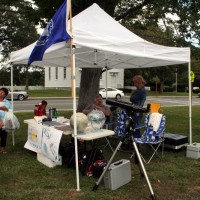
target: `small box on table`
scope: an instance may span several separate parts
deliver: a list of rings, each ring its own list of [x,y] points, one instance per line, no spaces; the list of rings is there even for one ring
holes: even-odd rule
[[[187,145],[187,148],[186,157],[197,159],[199,159],[200,157],[200,143],[193,143],[189,145]]]
[[[105,188],[107,188],[113,190],[114,190],[126,184],[131,181],[131,165],[129,160],[123,159],[122,159],[110,165],[110,166],[106,172],[104,176],[104,180]]]

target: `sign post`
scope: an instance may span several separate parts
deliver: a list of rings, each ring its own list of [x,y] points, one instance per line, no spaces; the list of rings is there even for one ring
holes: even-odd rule
[[[178,90],[177,87],[177,86],[178,82],[177,84],[178,80],[178,75],[177,77],[178,73],[178,68],[176,66],[176,72],[175,70],[176,78],[176,94]]]

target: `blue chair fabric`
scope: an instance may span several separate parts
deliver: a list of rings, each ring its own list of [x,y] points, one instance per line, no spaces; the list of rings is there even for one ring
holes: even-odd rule
[[[145,118],[145,130],[141,137],[139,138],[135,138],[134,141],[139,144],[147,144],[153,149],[153,153],[149,160],[148,161],[144,159],[144,157],[140,150],[140,154],[143,159],[145,163],[149,163],[152,159],[155,154],[156,154],[161,158],[158,153],[157,151],[161,145],[162,143],[164,146],[164,138],[163,138],[165,127],[166,120],[166,116],[164,115],[163,114],[159,123],[158,129],[155,132],[154,128],[149,122],[151,115],[151,113],[148,113]],[[162,157],[163,155],[163,147],[162,149]]]

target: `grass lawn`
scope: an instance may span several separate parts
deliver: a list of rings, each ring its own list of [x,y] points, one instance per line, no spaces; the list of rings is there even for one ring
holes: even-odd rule
[[[0,200],[75,200],[86,200],[90,199],[107,200],[145,200],[150,199],[150,193],[145,178],[142,178],[137,165],[131,160],[132,176],[132,181],[116,190],[112,191],[104,188],[103,182],[101,182],[97,191],[91,191],[97,179],[93,177],[84,176],[80,174],[80,192],[76,192],[76,174],[75,169],[64,166],[57,166],[54,168],[49,168],[37,161],[36,154],[24,148],[27,137],[27,125],[23,123],[23,120],[33,118],[32,112],[30,113],[16,113],[21,125],[20,129],[15,132],[16,145],[13,148],[11,134],[8,135],[7,146],[8,154],[0,154]],[[152,160],[150,164],[145,165],[151,184],[157,199],[162,200],[196,200],[200,198],[200,161],[186,157],[186,150],[176,152],[165,149],[163,161],[156,157]],[[177,133],[189,136],[189,130],[188,107],[163,107],[163,112],[166,116],[166,132]],[[200,106],[193,106],[193,142],[200,142],[200,133],[199,135],[200,125],[199,120]],[[130,159],[130,154],[120,152],[116,155],[115,160],[124,159]],[[103,151],[108,160],[111,156],[111,152],[108,148]],[[60,113],[70,118],[71,111]],[[69,136],[63,136],[62,141],[67,142]]]
[[[53,89],[46,89],[42,90],[30,90],[28,91],[29,97],[69,97],[73,96],[71,94],[71,90],[67,90]]]
[[[60,89],[46,89],[42,90],[28,90],[29,98],[32,97],[71,97],[71,89],[62,90]],[[177,92],[179,93],[173,92],[165,92],[161,94],[158,91],[157,93],[154,91],[147,91],[147,96],[187,96],[190,94],[183,92]],[[126,96],[130,96],[132,94],[128,93],[125,93]],[[79,92],[77,88],[77,97],[79,94]],[[197,96],[197,94],[193,94],[193,96]]]

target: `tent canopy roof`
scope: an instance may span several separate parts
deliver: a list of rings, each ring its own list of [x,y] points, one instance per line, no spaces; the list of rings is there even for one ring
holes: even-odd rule
[[[103,67],[116,68],[142,68],[162,66],[189,63],[190,61],[190,48],[168,47],[151,43],[139,37],[124,27],[105,12],[96,4],[94,4],[80,13],[73,18],[73,43],[76,47],[75,51],[76,57],[76,67],[85,68]],[[45,53],[42,61],[33,62],[32,65],[43,66],[70,66],[70,51],[69,44],[65,42],[61,42],[51,46]],[[27,64],[28,59],[34,47],[35,43],[34,43],[20,50],[11,53],[10,62],[17,64]]]

